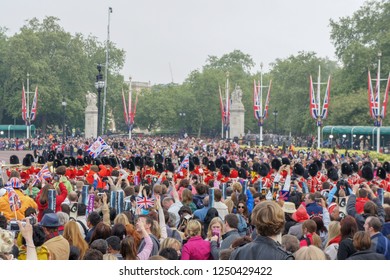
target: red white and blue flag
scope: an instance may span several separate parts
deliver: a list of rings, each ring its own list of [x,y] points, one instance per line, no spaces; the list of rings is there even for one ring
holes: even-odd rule
[[[23,84],[22,91],[22,117],[23,121],[27,122],[27,111],[26,100],[26,96],[24,86]]]
[[[40,182],[42,182],[42,181],[52,177],[51,173],[47,165],[45,164],[44,166],[38,173],[35,177],[35,179],[32,184],[35,185]]]
[[[92,144],[90,146],[87,150],[87,151],[91,157],[95,159],[103,150],[111,149],[109,145],[99,136],[97,140]]]
[[[382,107],[382,113],[381,111],[382,119],[386,118],[385,117],[387,108],[388,98],[390,87],[390,73],[389,75],[386,87],[384,99]]]
[[[319,110],[317,101],[316,101],[313,84],[312,76],[310,74],[310,112],[313,119],[318,120],[318,114],[319,116],[318,110]]]
[[[8,197],[8,199],[11,211],[15,212],[21,208],[21,202],[18,195],[17,194],[14,189],[10,187],[6,187],[5,189],[6,189]]]
[[[189,158],[190,156],[191,155],[187,154],[182,161],[177,171],[177,173],[181,172],[182,169],[188,169],[189,167]]]
[[[125,123],[128,127],[129,126],[129,122],[127,108],[125,98],[123,88],[122,91],[122,98],[124,110],[124,115]]]
[[[137,198],[136,196],[136,203],[138,208],[143,209],[141,208],[146,209],[154,207],[154,200],[153,198],[149,198],[143,197],[138,196]]]
[[[33,101],[30,117],[30,121],[34,121],[36,117],[37,110],[38,94],[38,87],[36,87],[36,88]]]
[[[259,120],[261,117],[261,110],[262,112],[261,104],[258,92],[258,87],[256,86],[256,82],[254,79],[254,90],[253,94],[254,108],[253,106],[254,111],[254,115],[257,120]]]
[[[324,120],[328,115],[328,110],[330,98],[330,77],[329,75],[327,86],[325,95],[324,100],[321,116],[321,119]]]
[[[369,102],[370,114],[373,119],[375,119],[378,117],[379,113],[379,97],[377,93],[378,93],[378,81],[377,81],[375,89],[375,93],[373,92],[371,74],[370,76],[370,71],[368,71],[368,92]]]
[[[263,119],[266,119],[268,116],[268,110],[270,99],[270,94],[272,82],[272,80],[270,80],[270,83],[268,87],[268,91],[265,103],[265,106],[263,114]]]

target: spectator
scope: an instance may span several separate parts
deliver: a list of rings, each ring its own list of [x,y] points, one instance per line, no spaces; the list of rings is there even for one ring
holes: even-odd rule
[[[369,232],[359,231],[355,233],[353,240],[353,244],[354,246],[357,251],[348,258],[346,259],[349,260],[385,260],[384,254],[380,254],[372,250],[371,247],[372,246]]]
[[[295,259],[291,254],[284,250],[279,241],[281,241],[281,235],[284,229],[285,222],[284,213],[281,207],[273,201],[263,201],[254,208],[252,215],[252,223],[255,225],[258,235],[255,240],[233,251],[230,259],[245,260],[274,260]]]

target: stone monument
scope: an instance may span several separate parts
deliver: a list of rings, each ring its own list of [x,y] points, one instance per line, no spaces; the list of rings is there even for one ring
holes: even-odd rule
[[[230,118],[230,138],[244,136],[245,113],[245,109],[242,100],[243,93],[240,87],[238,86],[237,85],[232,93],[231,99]]]
[[[94,93],[88,91],[86,98],[87,102],[87,106],[85,110],[85,138],[97,138],[98,113],[97,102],[97,95]]]

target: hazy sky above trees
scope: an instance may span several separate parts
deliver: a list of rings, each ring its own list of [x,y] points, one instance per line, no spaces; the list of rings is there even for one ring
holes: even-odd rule
[[[131,75],[135,81],[149,81],[153,84],[175,82],[182,83],[193,70],[202,68],[209,54],[219,57],[236,49],[250,55],[256,63],[253,72],[259,71],[261,61],[264,65],[264,70],[268,71],[268,64],[279,58],[286,58],[290,55],[295,55],[300,51],[314,51],[320,56],[335,59],[333,46],[329,38],[330,34],[329,20],[352,15],[365,1],[361,0],[326,0],[321,1],[303,0],[168,0],[161,1],[155,0],[111,0],[107,1],[83,0],[54,1],[50,0],[16,0],[3,3],[0,13],[0,26],[8,28],[7,35],[12,36],[24,25],[26,20],[36,17],[41,21],[45,16],[55,16],[60,19],[59,24],[68,32],[96,36],[101,42],[107,39],[108,7],[112,7],[110,26],[110,39],[117,47],[126,50],[126,62],[122,74],[127,78]]]

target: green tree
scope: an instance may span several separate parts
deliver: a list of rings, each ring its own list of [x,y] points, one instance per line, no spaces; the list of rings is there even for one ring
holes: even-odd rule
[[[336,63],[326,59],[318,58],[314,52],[301,52],[297,55],[283,60],[278,59],[272,64],[272,68],[270,72],[273,82],[273,86],[269,112],[271,114],[274,109],[278,109],[278,125],[284,134],[291,132],[296,135],[315,134],[316,121],[311,118],[309,108],[309,78],[311,74],[313,78],[313,82],[317,82],[318,71],[318,67],[321,66],[321,82],[327,81],[327,76],[336,70]],[[321,103],[323,103],[323,98],[325,90],[325,84],[321,88]]]
[[[73,36],[58,24],[59,19],[54,17],[47,17],[41,22],[34,18],[21,28],[20,32],[9,38],[8,47],[5,53],[4,61],[8,69],[8,76],[4,87],[4,113],[12,118],[20,120],[21,104],[20,100],[22,87],[26,80],[26,74],[30,72],[30,91],[34,91],[35,87],[39,85],[38,114],[34,124],[41,127],[44,133],[48,126],[53,127],[62,123],[63,113],[61,103],[64,98],[67,103],[66,112],[66,122],[69,128],[84,128],[84,109],[86,105],[85,94],[89,91],[95,91],[94,86],[95,77],[97,73],[96,68],[97,64],[105,61],[105,47],[93,37],[84,38],[80,33]],[[111,45],[111,63],[109,68],[113,70],[110,76],[118,76],[116,71],[123,66],[124,52]],[[108,109],[112,106],[112,100],[111,95],[108,99]],[[29,98],[33,99],[33,93]]]

